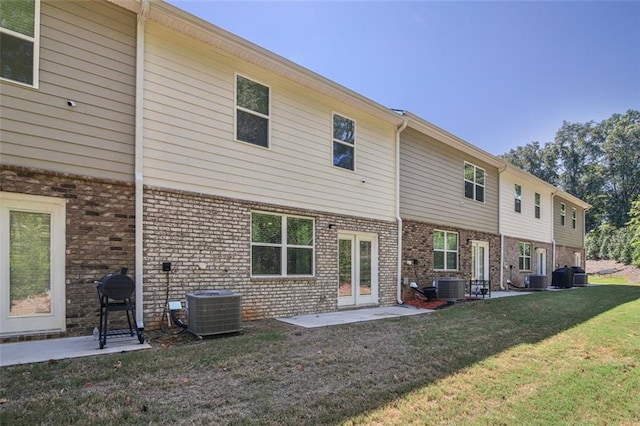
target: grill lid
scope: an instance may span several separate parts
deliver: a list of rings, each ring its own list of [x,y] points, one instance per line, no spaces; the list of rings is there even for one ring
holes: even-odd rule
[[[123,300],[131,297],[135,290],[135,282],[129,277],[122,274],[108,274],[101,279],[98,285],[98,291],[102,294],[114,300]]]

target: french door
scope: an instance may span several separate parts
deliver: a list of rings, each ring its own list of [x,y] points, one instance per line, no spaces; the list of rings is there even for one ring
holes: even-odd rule
[[[472,251],[471,255],[472,263],[472,280],[489,280],[489,243],[486,241],[472,241]]]
[[[537,262],[536,267],[536,274],[541,275],[547,275],[547,254],[546,249],[538,248],[536,251]]]
[[[0,335],[25,334],[49,331],[65,331],[64,283],[65,235],[65,208],[64,199],[0,192],[0,280]]]
[[[352,233],[339,233],[338,259],[339,263],[338,302],[338,306],[354,306],[374,304],[378,304],[378,243],[376,234]]]

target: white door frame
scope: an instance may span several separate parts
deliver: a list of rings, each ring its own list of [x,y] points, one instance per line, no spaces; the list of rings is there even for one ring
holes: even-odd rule
[[[489,241],[471,240],[472,260],[472,269],[471,273],[472,275],[471,279],[476,280],[489,280]],[[481,265],[477,261],[477,256],[480,247],[484,247],[484,257],[482,260],[483,271],[481,272],[479,266]],[[483,276],[478,276],[482,272],[483,272]]]
[[[65,317],[65,199],[61,198],[30,195],[16,193],[0,192],[0,233],[3,237],[0,242],[0,335],[21,335],[57,331],[66,331]],[[10,304],[10,214],[13,211],[50,214],[50,290],[51,304],[49,313],[22,315],[10,315]]]
[[[536,274],[547,276],[547,250],[544,248],[536,248]]]
[[[338,291],[338,306],[350,306],[373,305],[378,304],[379,281],[378,276],[378,234],[341,231],[338,234],[338,242],[341,240],[347,240],[351,241],[351,294],[347,296],[341,296]],[[360,294],[360,242],[371,242],[371,290],[370,294]],[[338,253],[338,263],[339,261],[340,253]]]

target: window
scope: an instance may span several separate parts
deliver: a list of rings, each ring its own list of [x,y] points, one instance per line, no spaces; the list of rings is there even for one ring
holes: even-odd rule
[[[472,164],[465,162],[464,167],[465,193],[465,197],[471,199],[482,202],[484,202],[485,182],[485,170]]]
[[[236,77],[236,139],[245,142],[264,147],[269,147],[269,137],[270,91],[268,87],[238,75]]]
[[[576,208],[572,208],[572,228],[575,229],[576,229],[577,225],[577,212]]]
[[[314,219],[282,215],[254,212],[252,216],[251,235],[251,270],[252,276],[311,276],[314,272]]]
[[[333,164],[334,166],[350,170],[354,170],[355,162],[355,121],[349,119],[334,113],[333,116]]]
[[[39,12],[40,4],[39,0],[10,1],[4,0],[0,2],[0,78],[11,81],[35,87],[38,85],[39,30]]]
[[[531,270],[531,244],[524,242],[519,242],[519,269],[523,271],[527,271]]]
[[[434,270],[458,270],[458,234],[454,232],[440,231],[436,230],[434,233]]]
[[[560,222],[561,226],[565,226],[566,208],[565,204],[564,203],[560,203]]]
[[[541,215],[541,197],[539,193],[535,193],[535,218],[540,219]]]
[[[521,185],[515,184],[514,188],[515,206],[515,212],[521,213],[522,193]]]

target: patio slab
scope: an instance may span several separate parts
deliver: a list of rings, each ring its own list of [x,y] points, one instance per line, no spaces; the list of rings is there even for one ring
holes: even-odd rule
[[[279,321],[306,328],[311,328],[352,323],[382,319],[429,313],[434,310],[420,309],[410,306],[403,306],[399,305],[390,307],[380,307],[349,310],[317,314],[303,315],[285,318],[278,318]]]
[[[118,353],[152,348],[147,342],[140,344],[137,337],[125,337],[108,339],[104,349],[99,349],[99,342],[92,336],[75,337],[0,344],[0,367],[62,359]]]

